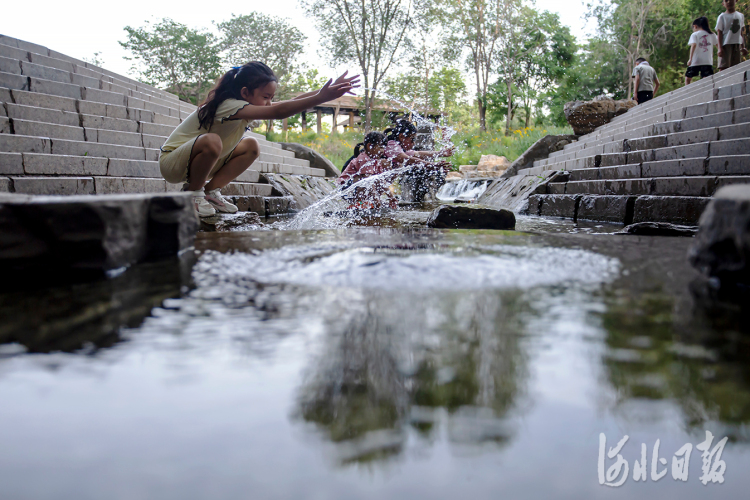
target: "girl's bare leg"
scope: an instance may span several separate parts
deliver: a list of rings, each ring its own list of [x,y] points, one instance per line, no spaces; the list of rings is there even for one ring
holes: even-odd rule
[[[692,79],[691,77],[685,77],[685,85],[687,85],[691,83]]]
[[[228,162],[216,172],[214,176],[211,180],[205,187],[206,191],[225,187],[247,169],[259,156],[260,150],[258,141],[253,138],[244,138],[238,144]]]
[[[197,191],[203,189],[208,175],[218,159],[222,149],[222,143],[221,139],[217,134],[207,133],[199,137],[194,144],[192,154],[190,160],[190,166],[188,188],[189,191]]]

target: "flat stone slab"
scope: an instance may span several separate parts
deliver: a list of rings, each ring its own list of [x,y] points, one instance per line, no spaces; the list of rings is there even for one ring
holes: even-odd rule
[[[200,218],[200,230],[208,232],[219,231],[245,231],[258,229],[263,226],[258,213],[241,211],[234,214],[227,214],[223,213],[213,216]]]
[[[428,227],[437,228],[460,229],[483,229],[506,230],[515,228],[515,215],[510,210],[500,209],[478,208],[463,206],[456,206],[442,205],[433,211],[427,222]]]
[[[627,226],[614,234],[623,235],[665,236],[692,237],[698,232],[698,227],[666,223],[648,222],[642,222]]]
[[[135,263],[172,256],[192,246],[198,223],[190,193],[171,193],[167,194],[147,194],[80,196],[34,196],[14,194],[0,194],[0,266],[12,274],[17,273],[25,277],[33,276],[45,279],[66,276],[102,275],[107,271],[125,268]]]

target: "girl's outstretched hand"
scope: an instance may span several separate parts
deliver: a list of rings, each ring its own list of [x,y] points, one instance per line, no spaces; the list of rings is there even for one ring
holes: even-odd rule
[[[347,93],[350,93],[353,88],[351,82],[345,81],[341,83],[335,83],[329,80],[321,89],[318,93],[326,102],[341,97]]]
[[[334,85],[337,84],[347,83],[351,84],[352,89],[360,87],[359,82],[360,75],[356,75],[352,77],[347,78],[348,70],[334,81]],[[349,93],[354,94],[350,90]]]

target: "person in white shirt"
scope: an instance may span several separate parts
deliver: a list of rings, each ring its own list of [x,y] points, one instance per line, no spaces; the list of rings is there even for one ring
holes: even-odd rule
[[[742,56],[746,56],[749,53],[745,47],[745,36],[744,17],[742,13],[736,12],[735,7],[736,0],[723,0],[722,3],[726,10],[724,13],[720,14],[717,20],[716,29],[720,43],[718,51],[719,61],[718,71],[720,71],[739,64],[742,60]]]
[[[658,91],[660,83],[655,71],[644,58],[637,58],[632,77],[635,79],[634,94],[634,98],[638,104],[642,104],[652,99]]]
[[[693,77],[700,75],[703,78],[713,75],[713,55],[714,47],[718,45],[718,37],[710,31],[707,17],[701,17],[694,20],[692,26],[693,32],[688,43],[690,47],[690,56],[687,63],[688,67],[685,76],[685,85],[690,84]]]

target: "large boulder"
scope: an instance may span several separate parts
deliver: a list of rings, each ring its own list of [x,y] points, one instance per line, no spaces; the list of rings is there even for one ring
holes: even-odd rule
[[[709,278],[718,278],[722,286],[737,284],[750,285],[750,185],[731,185],[719,190],[700,218],[699,229],[695,242],[688,255],[691,264]]]
[[[339,169],[329,160],[327,158],[311,148],[298,143],[279,143],[282,149],[294,152],[296,158],[308,160],[311,168],[325,169],[325,177],[338,177],[340,173]]]
[[[567,145],[577,140],[578,135],[547,135],[537,141],[511,164],[505,171],[502,177],[507,178],[511,177],[517,174],[519,170],[525,169],[533,167],[534,161],[540,160],[548,158],[550,154],[561,150]]]
[[[434,210],[431,214],[427,222],[428,226],[434,228],[463,229],[488,229],[503,230],[515,228],[515,215],[511,211],[503,209],[479,208],[464,206],[456,206],[442,205]]]
[[[615,100],[609,97],[603,95],[597,97],[590,101],[574,101],[566,103],[564,107],[564,111],[567,121],[572,127],[576,135],[584,135],[592,132],[597,128],[610,122],[613,118],[626,112],[638,104],[633,100]]]

